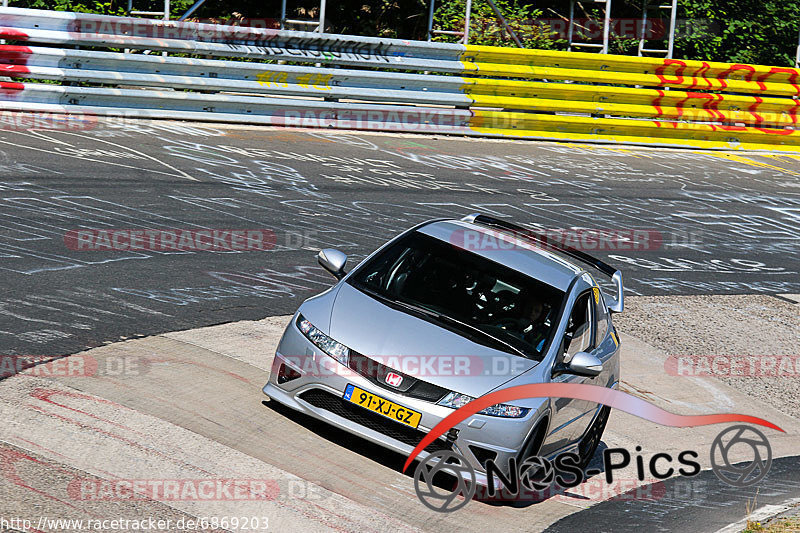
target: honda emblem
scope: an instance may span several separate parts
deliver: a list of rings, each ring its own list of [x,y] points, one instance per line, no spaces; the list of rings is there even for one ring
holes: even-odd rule
[[[403,380],[402,376],[393,372],[389,372],[385,378],[385,382],[390,385],[394,387],[399,387]]]

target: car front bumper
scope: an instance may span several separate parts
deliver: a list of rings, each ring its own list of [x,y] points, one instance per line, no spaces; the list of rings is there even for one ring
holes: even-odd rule
[[[376,385],[363,376],[337,362],[308,341],[298,330],[293,321],[287,329],[275,355],[269,380],[262,390],[270,399],[399,453],[408,456],[423,437],[454,410],[422,399],[410,397]],[[457,436],[450,435],[450,440],[441,437],[419,455],[419,459],[425,459],[431,450],[451,449],[466,458],[475,470],[478,484],[487,485],[483,463],[489,456],[500,466],[506,466],[510,457],[518,457],[539,416],[533,409],[527,416],[520,418],[502,418],[476,414],[456,425]],[[422,414],[418,428],[414,429],[374,413],[343,399],[345,388],[350,383],[378,396]],[[281,364],[300,373],[300,377],[281,383],[277,382]],[[309,362],[299,367],[298,361]],[[304,354],[299,357],[285,354]],[[320,371],[323,367],[334,371]]]

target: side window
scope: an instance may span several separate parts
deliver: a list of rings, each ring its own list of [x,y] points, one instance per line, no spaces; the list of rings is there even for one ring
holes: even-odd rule
[[[597,286],[592,289],[596,310],[597,324],[596,337],[598,346],[604,341],[609,329],[609,315],[601,293]]]
[[[577,298],[570,317],[566,332],[564,361],[569,362],[573,355],[581,351],[590,351],[592,348],[592,334],[593,314],[594,304],[591,291],[586,291]]]

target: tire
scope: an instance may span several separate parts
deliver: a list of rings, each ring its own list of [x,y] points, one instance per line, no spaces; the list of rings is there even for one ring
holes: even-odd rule
[[[590,463],[595,453],[600,442],[610,414],[610,407],[603,406],[590,427],[578,443],[578,452],[580,459],[580,468],[584,470]]]

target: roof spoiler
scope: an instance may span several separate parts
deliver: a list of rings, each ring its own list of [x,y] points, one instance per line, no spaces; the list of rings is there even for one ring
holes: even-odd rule
[[[592,267],[609,277],[616,287],[616,298],[609,297],[608,307],[611,312],[618,313],[624,311],[624,293],[622,272],[602,261],[582,251],[568,247],[558,242],[548,240],[545,236],[537,234],[530,229],[508,221],[477,213],[473,213],[462,218],[462,221],[505,230],[509,231],[517,237],[521,237],[534,242],[547,249],[555,250]]]

